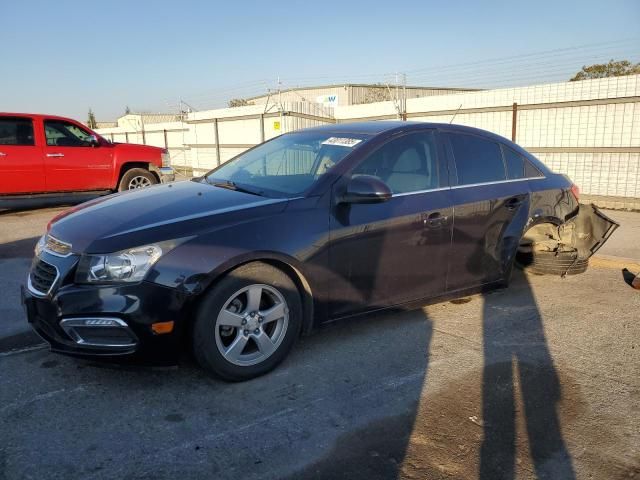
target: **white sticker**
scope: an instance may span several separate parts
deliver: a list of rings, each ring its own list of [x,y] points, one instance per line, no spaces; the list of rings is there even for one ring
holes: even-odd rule
[[[330,145],[341,146],[345,147],[352,148],[362,141],[361,139],[348,138],[336,137],[331,137],[321,143],[324,145]]]

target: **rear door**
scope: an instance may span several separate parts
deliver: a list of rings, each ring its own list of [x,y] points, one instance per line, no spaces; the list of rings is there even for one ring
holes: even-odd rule
[[[28,117],[10,116],[0,116],[0,194],[36,193],[45,191],[45,178],[44,165],[41,148],[36,140],[34,120]]]
[[[386,202],[374,204],[341,204],[333,206],[330,221],[329,265],[334,278],[330,286],[330,316],[334,318],[373,308],[383,307],[442,294],[445,289],[448,257],[451,241],[452,210],[448,187],[448,176],[434,129],[404,134],[389,141],[359,162],[354,169],[334,186],[334,191],[341,189],[340,183],[358,175],[373,175],[387,183],[394,195]]]
[[[93,145],[89,140],[92,133],[77,123],[59,119],[44,119],[44,129],[46,145],[44,146],[46,182],[49,191],[74,191],[107,189],[112,188],[112,149],[102,145]]]
[[[451,291],[478,286],[503,279],[509,269],[528,216],[529,188],[523,173],[514,173],[509,177],[503,156],[501,144],[489,137],[459,132],[449,132],[444,135],[454,177],[452,181],[452,197],[454,208],[453,244],[448,273],[447,290]]]

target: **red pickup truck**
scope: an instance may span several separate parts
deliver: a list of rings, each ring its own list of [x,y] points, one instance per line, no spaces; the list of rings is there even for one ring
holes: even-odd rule
[[[75,192],[122,191],[174,180],[174,172],[169,165],[169,155],[165,149],[143,145],[112,143],[74,120],[61,117],[36,114],[0,113],[0,198],[14,198],[18,196]]]

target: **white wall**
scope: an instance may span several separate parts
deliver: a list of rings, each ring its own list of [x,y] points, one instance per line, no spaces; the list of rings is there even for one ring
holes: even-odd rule
[[[455,113],[454,123],[482,128],[510,138],[512,130],[512,104],[518,103],[516,142],[528,149],[554,170],[571,176],[585,194],[640,198],[640,75],[622,77],[443,95],[406,100],[409,120],[450,123]],[[396,118],[397,113],[393,102],[336,107],[328,109],[316,104],[301,102],[283,103],[283,110],[314,116],[310,118],[278,115],[279,107],[273,104],[221,109],[190,113],[185,121],[145,125],[145,139],[148,144],[163,146],[165,129],[173,164],[192,167],[197,175],[216,166],[218,159],[215,144],[220,144],[220,161],[224,162],[247,149],[237,145],[255,145],[262,139],[259,115],[264,115],[264,138],[269,139],[282,133],[332,122],[334,118],[340,122],[373,119],[377,117]],[[142,143],[141,126],[129,127],[132,122],[123,122],[119,127],[99,129],[99,133],[116,141],[125,141],[125,130],[129,135],[129,142]],[[216,118],[220,139],[215,138]],[[486,109],[470,113],[468,109]]]

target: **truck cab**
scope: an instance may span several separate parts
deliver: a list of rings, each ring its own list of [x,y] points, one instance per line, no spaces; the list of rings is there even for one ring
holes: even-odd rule
[[[29,196],[83,192],[102,192],[106,193],[144,187],[162,182],[173,181],[175,177],[166,149],[153,146],[110,142],[77,121],[62,117],[36,114],[0,113],[0,197]]]

